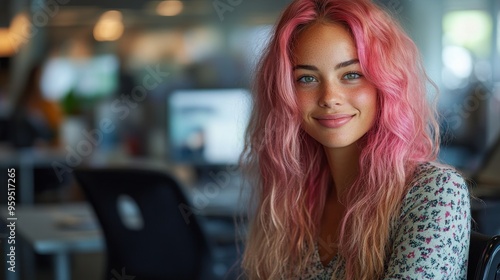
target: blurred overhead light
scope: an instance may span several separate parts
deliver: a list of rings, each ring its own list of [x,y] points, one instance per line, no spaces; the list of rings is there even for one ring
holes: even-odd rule
[[[10,37],[10,41],[13,47],[16,52],[24,45],[34,36],[35,36],[38,31],[31,23],[26,13],[19,13],[13,18],[9,29]]]
[[[473,68],[473,59],[471,54],[466,48],[458,46],[448,46],[443,49],[442,57],[444,66],[452,72],[456,77],[461,78],[467,78],[471,75]]]
[[[6,57],[14,55],[24,45],[34,36],[35,36],[38,30],[32,26],[29,20],[27,15],[24,13],[18,13],[12,20],[10,24],[9,28],[0,28],[0,57]]]
[[[491,17],[488,11],[472,10],[468,10],[464,11],[454,11],[446,13],[443,18],[444,44],[453,45],[464,47],[473,52],[476,56],[489,58],[493,27]]]
[[[443,84],[447,89],[453,90],[463,88],[468,85],[468,80],[473,70],[473,59],[470,51],[463,47],[457,46],[448,46],[443,49],[442,56],[444,66],[442,70],[442,78]]]
[[[114,41],[119,39],[122,35],[124,31],[124,27],[122,19],[122,13],[115,10],[111,10],[103,13],[96,24],[94,28],[94,38],[98,41]]]
[[[12,45],[11,39],[10,32],[8,28],[0,28],[0,57],[5,57],[12,56],[14,53],[14,49]]]
[[[168,1],[163,1],[158,4],[156,10],[159,15],[164,16],[175,16],[181,13],[183,9],[183,4],[181,1],[175,0],[166,0]]]

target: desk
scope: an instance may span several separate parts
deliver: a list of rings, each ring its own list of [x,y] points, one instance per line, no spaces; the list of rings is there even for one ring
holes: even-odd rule
[[[84,252],[97,252],[105,250],[105,243],[100,229],[96,223],[96,219],[90,205],[86,203],[79,203],[75,204],[66,204],[35,206],[22,206],[16,207],[15,217],[17,217],[16,226],[16,239],[22,238],[32,247],[35,252],[54,256],[54,271],[56,276],[55,280],[69,280],[71,275],[70,263],[69,258],[71,253]],[[2,224],[2,230],[4,230],[8,215],[6,205],[1,205],[0,213]],[[6,270],[7,279],[16,279],[19,272],[13,273]],[[16,258],[16,265],[21,260]],[[3,251],[4,256],[8,253]]]
[[[19,239],[24,240],[37,254],[54,255],[54,270],[57,280],[69,280],[71,276],[70,257],[71,253],[100,252],[105,250],[105,241],[97,220],[90,204],[86,203],[74,203],[76,204],[34,205],[21,205],[17,207],[15,212],[16,222],[16,244]],[[195,206],[199,212],[195,213],[203,216],[232,217],[239,205],[238,198],[240,193],[238,188],[228,186],[219,188],[216,192],[208,184],[193,190],[187,191],[188,195],[195,202],[202,201],[207,203]],[[227,243],[234,242],[235,233],[233,228],[232,219],[230,224],[205,220],[200,220],[201,225],[211,239]],[[8,223],[8,213],[6,204],[0,204],[0,229],[5,230]],[[17,279],[19,272],[13,273],[6,270],[7,279]],[[70,221],[74,218],[81,221],[78,226],[72,226]],[[21,263],[17,253],[19,252],[16,247],[16,266]],[[4,245],[4,257],[8,253]],[[32,267],[30,271],[35,271]]]

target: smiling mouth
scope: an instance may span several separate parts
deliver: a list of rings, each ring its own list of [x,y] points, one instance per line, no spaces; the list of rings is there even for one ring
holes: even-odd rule
[[[319,124],[327,128],[339,128],[343,126],[349,122],[355,115],[345,114],[339,114],[335,115],[330,115],[326,116],[316,117],[315,118]]]

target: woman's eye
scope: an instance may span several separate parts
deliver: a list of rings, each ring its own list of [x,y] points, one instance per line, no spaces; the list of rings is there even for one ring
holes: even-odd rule
[[[310,76],[304,76],[300,77],[297,81],[303,83],[311,83],[316,81],[316,79],[314,77]]]
[[[352,73],[348,73],[344,75],[343,79],[347,80],[358,79],[361,77],[361,74],[353,72]]]

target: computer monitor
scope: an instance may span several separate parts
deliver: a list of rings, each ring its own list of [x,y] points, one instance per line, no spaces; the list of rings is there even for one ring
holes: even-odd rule
[[[188,164],[199,167],[208,166],[217,166],[237,164],[244,145],[244,135],[248,122],[251,109],[251,98],[248,90],[244,89],[183,89],[172,92],[167,99],[167,105],[168,111],[167,116],[169,147],[169,158],[173,163]]]
[[[41,91],[45,98],[52,100],[60,100],[66,97],[69,92],[73,91],[78,97],[85,98],[92,98],[112,95],[118,89],[119,67],[119,62],[117,56],[110,54],[106,54],[80,60],[76,59],[61,57],[52,58],[48,59],[44,65],[41,80]]]

